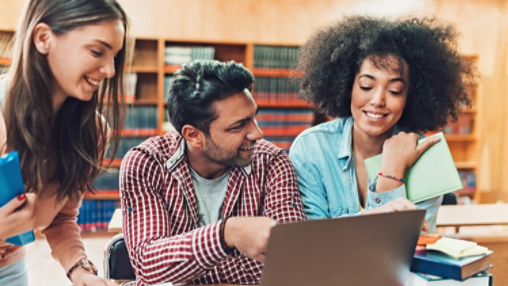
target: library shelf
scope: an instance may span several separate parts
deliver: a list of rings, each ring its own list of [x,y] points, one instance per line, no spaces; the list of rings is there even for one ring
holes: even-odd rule
[[[127,137],[144,137],[155,136],[159,134],[159,133],[158,129],[123,129],[121,133],[122,136]]]
[[[100,190],[98,190],[93,194],[89,192],[85,193],[84,199],[87,200],[117,200],[119,199],[119,195],[118,191],[114,192],[108,192],[104,194],[102,194]]]
[[[473,161],[456,161],[455,164],[457,169],[462,170],[475,169],[477,167],[477,163]]]
[[[12,60],[8,58],[0,58],[0,66],[8,66],[10,65]]]
[[[178,70],[181,69],[181,65],[168,65],[164,66],[164,72],[167,74],[172,74]]]
[[[135,73],[156,73],[158,72],[157,67],[148,67],[136,66],[132,66],[129,71]]]
[[[473,108],[475,107],[471,108],[463,108],[462,111],[463,114],[473,114],[477,113],[477,108]]]
[[[308,103],[304,101],[300,102],[273,102],[261,101],[257,100],[256,103],[259,109],[260,108],[294,108],[309,109],[313,108],[313,105]]]
[[[448,142],[468,142],[475,141],[476,139],[475,135],[470,134],[466,135],[447,134],[445,134],[445,140]]]
[[[105,167],[107,166],[111,168],[117,168],[121,166],[122,160],[123,159],[114,159],[112,163],[110,164],[112,165],[109,165],[110,161],[110,159],[104,159],[103,162],[103,166]]]
[[[299,71],[288,69],[262,69],[256,68],[252,70],[252,72],[255,76],[266,77],[287,77],[298,76],[296,77],[303,75],[303,73]]]

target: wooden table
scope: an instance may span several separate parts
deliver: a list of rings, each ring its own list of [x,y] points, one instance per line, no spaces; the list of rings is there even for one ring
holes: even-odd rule
[[[442,206],[439,208],[436,226],[439,227],[455,227],[458,233],[458,229],[463,226],[477,226],[500,225],[508,225],[508,204],[487,204],[483,205],[462,205]]]

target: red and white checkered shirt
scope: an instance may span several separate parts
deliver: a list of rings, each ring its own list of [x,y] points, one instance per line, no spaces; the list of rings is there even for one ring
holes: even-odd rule
[[[166,282],[178,283],[190,281],[195,284],[225,283],[246,284],[258,284],[263,265],[242,255],[228,255],[222,247],[220,241],[219,230],[221,221],[200,227],[197,203],[185,149],[185,140],[174,131],[163,136],[151,138],[129,151],[122,162],[120,182],[120,193],[123,217],[123,231],[132,264],[137,277],[137,285],[148,285]],[[279,222],[291,222],[304,220],[305,216],[294,169],[288,157],[283,150],[264,140],[259,140],[255,145],[251,164],[247,167],[231,169],[222,210],[221,218],[232,216],[267,216]]]

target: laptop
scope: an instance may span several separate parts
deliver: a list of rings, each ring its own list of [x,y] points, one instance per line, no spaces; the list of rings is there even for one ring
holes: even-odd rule
[[[310,221],[277,225],[272,229],[266,252],[265,264],[261,279],[261,286],[283,286],[336,285],[357,286],[387,285],[391,286],[404,285],[408,277],[411,263],[425,215],[425,210],[410,211],[332,219]]]

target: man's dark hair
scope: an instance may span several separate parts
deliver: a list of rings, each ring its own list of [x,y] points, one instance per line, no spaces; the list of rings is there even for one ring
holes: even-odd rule
[[[408,94],[404,111],[397,125],[412,131],[422,132],[436,129],[446,124],[450,118],[456,120],[463,104],[471,105],[466,93],[468,85],[476,83],[478,78],[476,70],[472,63],[461,56],[457,48],[458,33],[453,26],[433,19],[401,19],[393,21],[371,17],[351,16],[317,32],[301,47],[297,68],[304,74],[300,80],[300,95],[315,105],[318,110],[332,117],[351,117],[351,97],[354,80],[364,59],[369,59],[381,69],[386,68],[386,56],[393,55],[398,58],[401,71],[407,68],[409,76]]]
[[[209,128],[211,123],[219,117],[212,105],[215,101],[222,100],[244,91],[246,88],[251,92],[254,80],[253,74],[241,64],[236,63],[232,61],[225,63],[217,61],[211,61],[199,60],[183,66],[182,69],[176,72],[169,92],[168,107],[168,111],[171,122],[177,131],[181,134],[183,126],[188,124],[195,127],[209,135]]]

